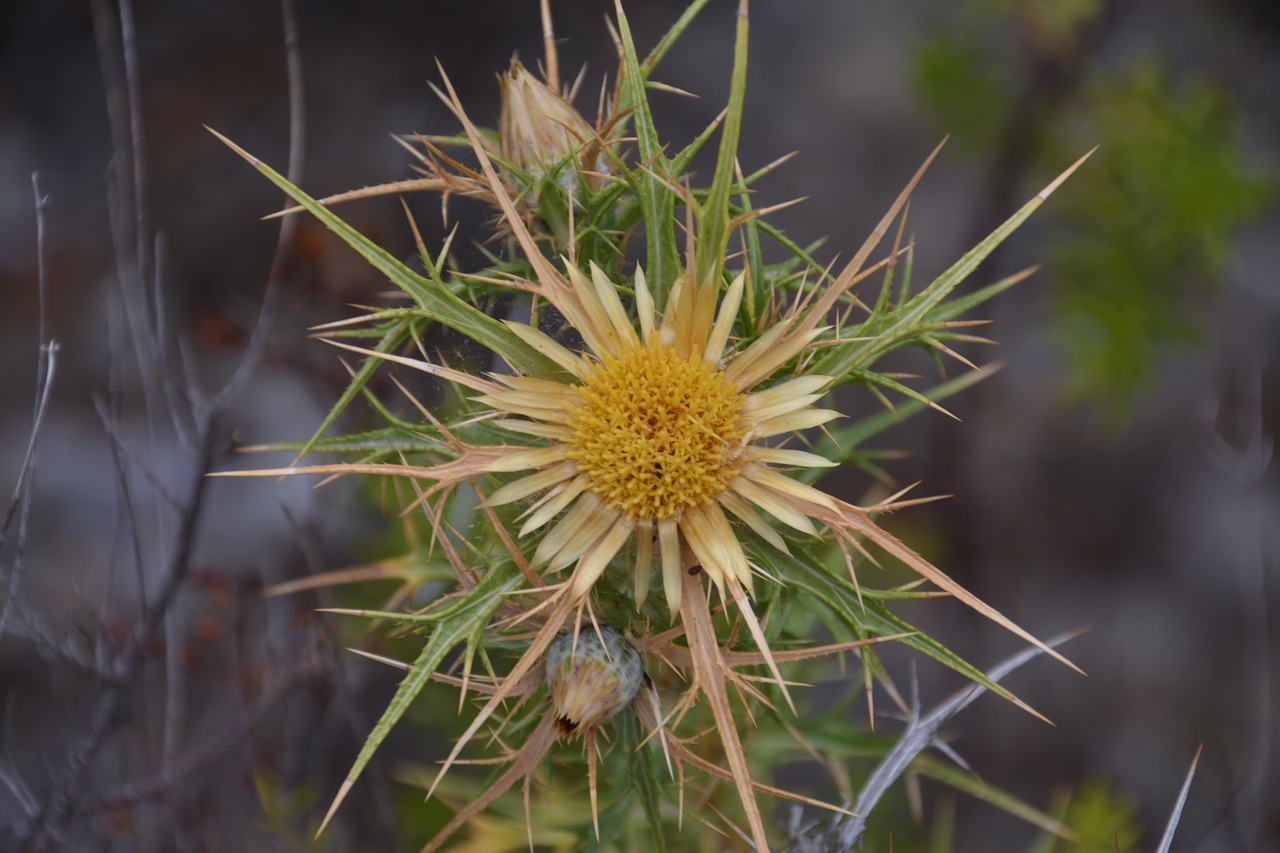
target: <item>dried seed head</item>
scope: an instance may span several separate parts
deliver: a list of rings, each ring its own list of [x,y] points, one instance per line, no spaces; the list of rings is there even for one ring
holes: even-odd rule
[[[507,162],[538,181],[558,167],[568,158],[585,150],[594,138],[593,130],[579,112],[560,95],[525,69],[520,62],[513,60],[508,72],[499,76],[500,88],[499,152]],[[577,178],[577,162],[568,164],[557,178],[571,191]]]
[[[556,726],[562,736],[571,737],[608,719],[632,701],[642,684],[644,674],[640,654],[613,628],[602,624],[598,635],[594,628],[586,627],[575,638],[572,631],[563,632],[547,647],[546,670]]]

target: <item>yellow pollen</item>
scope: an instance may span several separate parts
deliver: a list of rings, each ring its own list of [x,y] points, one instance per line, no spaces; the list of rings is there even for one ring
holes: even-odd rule
[[[597,365],[584,386],[577,389],[583,403],[573,412],[570,425],[575,433],[567,455],[590,480],[590,488],[609,506],[631,517],[652,520],[667,518],[684,509],[716,498],[740,470],[747,427],[742,416],[743,397],[712,366],[699,359],[686,359],[662,344],[651,344],[608,359]]]

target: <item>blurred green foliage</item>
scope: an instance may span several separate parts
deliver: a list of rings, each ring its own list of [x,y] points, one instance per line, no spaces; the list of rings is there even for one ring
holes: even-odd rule
[[[954,137],[956,145],[968,156],[979,156],[994,144],[1005,123],[1005,117],[1016,94],[1012,79],[998,75],[994,66],[986,61],[982,47],[976,40],[957,37],[949,32],[940,32],[925,40],[918,48],[915,59],[916,84],[931,118]]]
[[[1101,146],[1096,159],[1071,188],[1057,212],[1069,227],[1057,230],[1049,255],[1055,289],[1055,326],[1069,362],[1076,394],[1092,396],[1103,392],[1128,399],[1159,372],[1160,352],[1169,343],[1199,341],[1208,301],[1230,261],[1233,236],[1238,226],[1261,209],[1275,187],[1252,175],[1238,144],[1236,104],[1217,85],[1202,77],[1179,87],[1163,59],[1147,58],[1117,76],[1097,75],[1085,85],[1073,114],[1059,116],[1059,125],[1069,125],[1076,138],[1091,137]],[[1071,137],[1064,126],[1058,139]]]
[[[1142,833],[1140,825],[1137,820],[1138,805],[1132,798],[1114,790],[1104,781],[1090,781],[1062,799],[1050,811],[1061,819],[1077,836],[1077,840],[1069,841],[1047,833],[1027,853],[1124,853],[1135,850]]]
[[[969,157],[988,158],[994,186],[1003,180],[1017,185],[1039,182],[1066,158],[1099,146],[1091,161],[1062,191],[1049,246],[1035,254],[1047,258],[1052,290],[1050,327],[1068,370],[1065,390],[1071,400],[1101,400],[1121,414],[1160,373],[1163,356],[1176,347],[1201,341],[1210,300],[1229,265],[1235,231],[1276,197],[1277,182],[1260,176],[1241,148],[1239,106],[1208,72],[1166,52],[1136,56],[1117,51],[1104,62],[1094,58],[1116,22],[1116,5],[1099,0],[972,0],[956,9],[951,25],[923,41],[915,57],[916,84],[926,108]],[[999,162],[1011,138],[1026,158],[1015,163]]]
[[[318,793],[312,786],[304,784],[294,788],[287,787],[276,777],[265,771],[261,771],[254,775],[253,781],[261,810],[256,822],[263,829],[275,835],[289,851],[324,851],[330,848],[327,838],[323,843],[314,838],[316,826],[313,814],[319,799]]]

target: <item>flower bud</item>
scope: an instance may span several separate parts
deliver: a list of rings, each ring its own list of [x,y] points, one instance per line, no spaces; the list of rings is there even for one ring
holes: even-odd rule
[[[632,701],[642,684],[644,673],[640,655],[617,631],[606,625],[601,625],[598,632],[592,627],[584,627],[575,639],[572,631],[561,632],[548,648],[546,659],[546,674],[557,728],[562,736],[571,737],[608,719]]]
[[[500,76],[499,154],[505,161],[536,180],[540,180],[571,156],[580,154],[595,137],[592,128],[575,108],[556,92],[525,69],[520,62],[513,60],[508,72]],[[576,184],[578,164],[575,160],[557,179],[570,190]]]

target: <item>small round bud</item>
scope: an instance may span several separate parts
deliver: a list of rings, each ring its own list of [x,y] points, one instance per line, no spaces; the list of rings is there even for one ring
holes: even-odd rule
[[[594,137],[593,129],[571,104],[528,71],[517,61],[513,60],[510,70],[500,77],[499,154],[509,163],[537,181],[560,166],[569,157],[580,153]],[[557,179],[571,190],[577,178],[578,162],[567,164]]]
[[[598,632],[591,626],[584,626],[575,639],[572,631],[561,632],[550,645],[546,657],[546,674],[558,731],[565,737],[571,737],[608,719],[632,701],[643,682],[644,673],[640,655],[615,629],[602,624]]]

